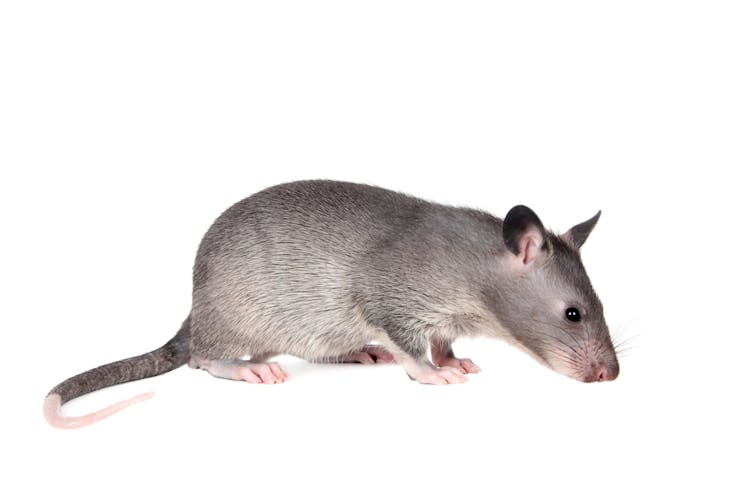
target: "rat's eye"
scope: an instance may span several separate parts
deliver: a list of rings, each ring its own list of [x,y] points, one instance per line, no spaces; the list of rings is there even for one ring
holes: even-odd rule
[[[580,312],[577,308],[573,307],[570,307],[565,310],[565,315],[567,319],[568,320],[572,322],[578,322],[581,320],[581,316]]]

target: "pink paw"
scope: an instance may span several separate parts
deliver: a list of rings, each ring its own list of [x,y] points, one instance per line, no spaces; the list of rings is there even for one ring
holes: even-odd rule
[[[464,373],[456,368],[450,367],[432,368],[434,367],[423,367],[408,376],[423,384],[433,384],[438,385],[462,383],[467,382],[467,378]]]
[[[278,363],[272,362],[267,363],[246,363],[238,367],[238,379],[255,384],[259,383],[270,384],[275,384],[285,382],[287,375],[283,370]]]
[[[440,365],[446,367],[451,367],[459,370],[465,374],[472,373],[478,373],[482,370],[478,365],[474,364],[472,360],[467,358],[448,358],[437,363]]]

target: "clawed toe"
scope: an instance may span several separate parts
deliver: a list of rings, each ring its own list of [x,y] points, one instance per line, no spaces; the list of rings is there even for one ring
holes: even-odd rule
[[[454,368],[465,374],[472,373],[479,373],[482,369],[477,365],[469,358],[446,358],[436,363],[443,367],[449,367]]]
[[[437,384],[435,385],[452,384],[465,383],[468,379],[461,370],[453,367],[447,367],[435,368],[427,366],[420,369],[408,375],[413,379],[423,384]]]
[[[285,382],[287,375],[282,369],[279,364],[273,362],[271,363],[248,363],[239,365],[239,379],[253,384],[263,383],[264,384],[276,384]]]
[[[229,379],[243,381],[253,384],[275,384],[285,382],[288,376],[278,363],[273,362],[263,363],[254,363],[242,360],[228,361],[193,358],[191,364],[192,366],[200,368],[219,378]]]
[[[458,360],[462,371],[465,373],[479,373],[482,369],[471,360],[467,358],[463,358]]]

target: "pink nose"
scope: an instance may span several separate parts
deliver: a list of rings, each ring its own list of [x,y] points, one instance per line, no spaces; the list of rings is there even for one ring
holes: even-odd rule
[[[598,365],[598,366],[596,370],[596,376],[595,380],[599,382],[601,382],[607,380],[607,374],[608,372],[606,366],[603,364]]]
[[[598,382],[614,380],[617,376],[617,372],[610,369],[606,364],[602,363],[592,363],[589,370],[586,375],[584,381],[587,382]]]

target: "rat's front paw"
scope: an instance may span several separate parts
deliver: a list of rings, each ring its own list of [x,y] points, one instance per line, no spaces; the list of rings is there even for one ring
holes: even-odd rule
[[[445,357],[441,358],[434,362],[439,366],[444,367],[451,367],[457,369],[465,374],[472,373],[477,373],[481,371],[481,368],[470,359],[466,358]]]
[[[408,374],[413,379],[423,384],[438,384],[436,385],[462,383],[467,382],[467,378],[461,370],[451,367],[445,367],[437,368],[426,366],[421,367]]]

